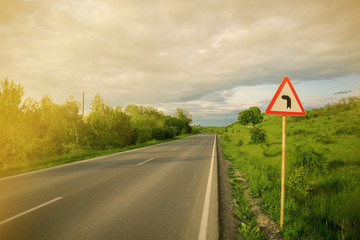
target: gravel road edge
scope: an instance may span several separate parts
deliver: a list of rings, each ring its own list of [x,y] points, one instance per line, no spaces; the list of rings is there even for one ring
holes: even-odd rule
[[[233,213],[235,209],[233,204],[232,187],[229,181],[229,166],[231,162],[225,159],[222,153],[222,147],[219,142],[219,137],[217,137],[217,141],[218,173],[218,198],[219,204],[218,202],[219,208],[218,212],[219,228],[219,240],[225,239],[229,240],[234,239],[238,239],[237,223],[238,222]]]

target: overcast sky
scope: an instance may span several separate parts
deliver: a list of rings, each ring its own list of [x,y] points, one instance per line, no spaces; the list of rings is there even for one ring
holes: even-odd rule
[[[134,104],[152,106],[162,110],[167,114],[172,114],[177,106],[184,108],[192,114],[194,123],[204,125],[222,125],[236,121],[239,112],[255,105],[265,110],[285,76],[289,77],[305,109],[323,105],[343,97],[359,95],[360,79],[360,0],[354,0],[304,0],[300,1],[236,0],[206,0],[202,1],[188,0],[175,1],[129,0],[0,0],[0,80],[8,78],[24,85],[26,97],[40,99],[42,95],[49,94],[56,103],[63,103],[69,95],[80,101],[84,90],[86,98],[85,108],[88,109],[97,91],[111,106]]]

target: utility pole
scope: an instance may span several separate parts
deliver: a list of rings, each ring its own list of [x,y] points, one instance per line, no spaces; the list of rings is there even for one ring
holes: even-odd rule
[[[82,100],[82,114],[84,117],[84,102],[85,94],[83,91]]]

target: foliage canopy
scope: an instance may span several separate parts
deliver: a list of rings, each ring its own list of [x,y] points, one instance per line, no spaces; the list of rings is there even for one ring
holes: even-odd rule
[[[261,113],[260,109],[257,107],[251,107],[247,110],[245,110],[239,113],[238,118],[239,123],[242,125],[246,125],[250,123],[251,123],[254,125],[255,125],[262,122],[263,120],[263,116]]]
[[[142,106],[132,104],[124,108],[120,106],[113,107],[106,103],[99,93],[93,98],[89,114],[85,116],[80,115],[80,104],[70,97],[62,104],[55,104],[49,95],[45,95],[38,101],[29,98],[23,101],[24,89],[20,84],[7,80],[0,81],[0,146],[0,169],[5,170],[13,168],[27,168],[35,161],[55,156],[92,150],[107,150],[144,142],[155,139],[159,140],[172,138],[183,133],[190,133],[192,129],[190,125],[192,121],[190,113],[178,107],[174,116],[166,115],[162,112],[152,107]]]

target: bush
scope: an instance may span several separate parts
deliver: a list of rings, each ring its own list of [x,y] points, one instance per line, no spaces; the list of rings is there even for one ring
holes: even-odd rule
[[[139,143],[139,132],[137,128],[135,128],[131,129],[131,130],[129,142],[130,145],[133,145]]]
[[[198,127],[194,127],[193,129],[192,127],[191,133],[194,134],[199,134],[200,132],[200,128]]]
[[[309,135],[314,133],[314,132],[310,130],[306,130],[301,128],[296,128],[298,129],[295,129],[291,131],[290,130],[288,134],[289,136],[294,135]]]
[[[335,143],[335,140],[332,139],[332,136],[331,138],[327,132],[325,135],[321,135],[317,138],[317,142],[327,145],[327,144],[331,144]]]
[[[311,184],[309,183],[307,179],[309,178],[306,169],[302,166],[301,166],[294,169],[289,178],[288,185],[290,193],[294,198],[300,201],[305,200],[309,193],[312,189],[313,188]]]
[[[257,144],[260,143],[265,143],[267,141],[268,137],[267,137],[265,129],[264,129],[261,127],[255,127],[255,126],[252,128],[250,128],[251,139],[251,143]]]
[[[343,127],[336,130],[336,134],[339,135],[351,135],[360,134],[360,127],[357,125],[347,125]]]
[[[333,160],[329,162],[327,167],[329,171],[330,170],[333,170],[337,168],[339,168],[345,166],[345,162],[341,159],[340,160],[336,159],[337,160]]]
[[[265,157],[272,157],[281,155],[282,151],[281,152],[281,147],[273,147],[269,144],[265,144],[263,145],[262,146],[262,152]]]
[[[163,140],[164,138],[164,132],[163,128],[157,127],[159,128],[153,128],[151,131],[151,138],[154,139],[159,140]]]
[[[262,122],[263,120],[263,116],[261,113],[260,109],[257,107],[252,107],[247,110],[240,112],[238,116],[238,120],[241,125],[246,125],[250,123],[251,123],[254,125],[255,125]]]
[[[333,175],[327,175],[329,176],[325,176],[321,181],[317,182],[318,183],[314,185],[314,192],[318,193],[319,194],[333,194],[337,193],[341,191],[345,188],[347,182]]]
[[[230,139],[229,135],[225,133],[224,135],[223,133],[223,140],[229,142],[230,140]]]
[[[317,151],[308,145],[302,146],[298,145],[300,146],[296,146],[295,156],[296,156],[295,166],[298,167],[304,167],[307,171],[311,172],[315,170],[320,172],[324,172],[326,170],[327,166],[327,158],[323,152]]]

